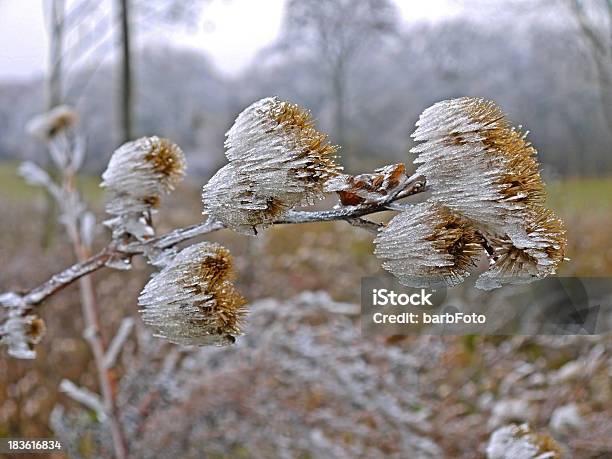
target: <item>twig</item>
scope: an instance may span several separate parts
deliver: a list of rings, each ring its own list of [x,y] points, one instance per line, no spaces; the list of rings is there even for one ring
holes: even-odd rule
[[[106,412],[103,404],[98,395],[91,391],[85,388],[79,387],[69,380],[63,379],[59,385],[60,390],[74,400],[79,402],[96,412],[97,416],[102,420],[106,418]]]
[[[130,334],[134,325],[134,318],[128,317],[124,318],[115,336],[111,342],[107,350],[103,360],[103,364],[106,369],[110,369],[114,366],[122,348]]]
[[[136,241],[125,244],[117,244],[112,242],[98,253],[85,261],[76,264],[54,275],[47,281],[26,293],[23,297],[25,307],[23,311],[24,315],[47,298],[78,279],[103,267],[110,260],[115,257],[129,257],[142,254],[151,249],[166,249],[199,236],[212,233],[225,228],[221,222],[215,221],[208,221],[203,223],[173,230],[167,234],[152,238],[144,242]],[[366,205],[341,207],[336,209],[321,211],[292,211],[273,224],[295,224],[330,221],[346,221],[354,225],[357,219],[364,216],[388,210],[387,205],[392,202],[405,197],[420,193],[426,190],[424,177],[415,177],[407,182],[406,187],[385,199],[372,204]],[[356,226],[365,227],[371,230],[376,223],[361,219]],[[0,308],[0,325],[5,321],[5,308]]]

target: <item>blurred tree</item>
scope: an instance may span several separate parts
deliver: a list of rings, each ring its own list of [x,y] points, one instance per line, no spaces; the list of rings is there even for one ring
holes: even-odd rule
[[[130,10],[129,7],[129,0],[119,0],[120,22],[121,64],[121,79],[120,104],[120,139],[122,144],[132,138],[132,80],[131,45],[129,21]]]
[[[333,138],[341,145],[345,144],[345,126],[347,107],[347,84],[351,71],[351,65],[364,49],[397,30],[397,12],[391,0],[362,0],[357,2],[349,0],[290,0],[286,3],[284,20],[279,40],[274,50],[292,53],[303,51],[310,55],[316,65],[322,68],[329,83],[329,90],[334,104],[333,125]]]
[[[570,8],[589,47],[590,54],[594,62],[600,93],[603,113],[612,132],[612,0],[592,0],[587,2],[583,0],[565,0]]]
[[[117,0],[119,13],[121,58],[121,85],[119,106],[120,110],[120,139],[121,143],[131,140],[134,136],[133,129],[133,114],[134,98],[132,69],[133,67],[131,30],[133,23],[131,19],[131,0]],[[141,23],[149,22],[173,24],[178,23],[194,24],[199,19],[201,6],[206,0],[168,0],[164,2],[143,2],[144,8],[138,10],[135,14],[142,14]]]
[[[44,5],[49,41],[49,50],[48,59],[49,71],[46,80],[45,97],[45,109],[50,110],[54,107],[59,105],[63,102],[62,81],[62,70],[63,38],[65,27],[65,22],[64,18],[65,10],[65,0],[47,0]],[[46,193],[46,199],[45,210],[43,218],[43,228],[41,244],[44,249],[49,247],[57,230],[56,225],[57,215],[58,209],[55,201],[49,193]],[[57,173],[51,167],[50,169],[51,173]],[[45,161],[46,166],[50,166],[49,162]]]

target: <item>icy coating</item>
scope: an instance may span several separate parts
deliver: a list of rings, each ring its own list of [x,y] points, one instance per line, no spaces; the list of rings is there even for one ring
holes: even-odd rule
[[[141,293],[139,300],[143,321],[152,328],[157,336],[182,345],[223,345],[232,344],[235,340],[235,335],[241,334],[241,325],[246,314],[245,300],[235,289],[231,282],[232,274],[232,261],[229,251],[218,244],[204,242],[187,247],[179,252],[171,263],[152,277]]]
[[[560,451],[552,439],[549,437],[533,433],[527,424],[520,425],[510,424],[496,430],[492,435],[486,449],[487,459],[558,459],[562,457]]]
[[[355,176],[342,174],[330,180],[325,186],[325,191],[333,191],[339,194],[340,201],[343,206],[370,205],[380,203],[387,201],[389,197],[404,189],[409,179],[405,172],[405,165],[400,163],[389,165],[376,169],[374,173],[362,174]]]
[[[40,342],[45,331],[44,322],[34,314],[24,314],[26,306],[22,297],[12,292],[0,295],[0,307],[4,307],[8,309],[8,317],[0,326],[0,342],[8,348],[8,354],[16,358],[25,359],[33,359],[37,356],[32,346]]]
[[[317,131],[309,113],[298,106],[275,98],[261,99],[245,109],[238,117],[226,135],[225,147],[229,164],[220,169],[203,189],[204,211],[210,218],[221,221],[234,230],[247,234],[255,234],[258,227],[266,227],[294,207],[301,205],[309,205],[322,198],[325,183],[340,173],[341,169],[335,162],[336,148],[327,142],[327,136]]]
[[[459,284],[470,274],[470,269],[474,267],[483,250],[480,237],[469,223],[453,214],[447,208],[431,202],[417,204],[395,216],[379,234],[375,240],[375,254],[382,262],[383,268],[393,274],[403,285],[419,287],[441,284],[452,286]]]
[[[549,209],[537,209],[525,219],[525,229],[528,237],[531,242],[529,246],[524,248],[516,247],[508,237],[488,237],[494,252],[490,258],[490,268],[477,279],[476,287],[486,290],[500,287],[505,283],[517,284],[530,282],[534,279],[544,277],[555,273],[557,266],[563,261],[565,241],[565,231],[561,223]]]
[[[113,230],[113,239],[129,233],[141,241],[155,234],[151,224],[151,215],[159,203],[161,196],[172,191],[185,174],[185,158],[179,147],[168,140],[154,136],[141,138],[123,145],[113,153],[106,171],[102,174],[103,181],[101,186],[107,189],[106,212],[114,216],[103,223]]]
[[[563,256],[566,240],[562,222],[550,211],[544,208],[545,193],[535,157],[537,152],[525,139],[525,135],[510,126],[503,113],[493,102],[477,98],[464,97],[436,103],[421,114],[412,137],[421,143],[410,151],[418,155],[414,162],[419,165],[415,173],[425,175],[432,193],[431,200],[446,206],[458,215],[470,220],[489,245],[491,268],[479,278],[478,287],[487,289],[499,287],[503,282],[525,282],[554,273]]]

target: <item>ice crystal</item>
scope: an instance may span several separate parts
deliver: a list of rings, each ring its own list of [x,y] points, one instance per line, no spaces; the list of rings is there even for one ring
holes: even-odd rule
[[[43,320],[33,314],[29,314],[25,312],[25,305],[22,297],[11,292],[0,295],[0,307],[4,307],[8,309],[8,317],[0,326],[0,342],[8,347],[8,354],[16,358],[25,359],[34,359],[36,356],[33,346],[41,341],[45,331],[45,326]]]
[[[529,211],[524,220],[525,231],[530,242],[527,247],[517,247],[508,236],[504,237],[487,236],[487,240],[493,249],[490,268],[478,278],[476,286],[487,290],[499,287],[505,283],[524,283],[553,274],[563,259],[566,242],[565,230],[561,221],[549,210],[542,208]]]
[[[246,313],[245,300],[237,291],[231,282],[232,276],[232,260],[229,251],[220,245],[211,243],[199,243],[184,249],[176,255],[173,261],[152,278],[143,289],[139,298],[139,304],[144,322],[154,329],[156,335],[178,344],[187,345],[224,345],[233,343],[236,335],[241,334],[241,325]]]
[[[71,129],[78,122],[78,117],[73,108],[65,105],[61,105],[55,107],[46,113],[33,117],[26,125],[26,132],[42,141],[47,141],[51,139],[61,132]]]
[[[416,140],[425,142],[410,150],[418,155],[414,162],[419,165],[415,173],[425,175],[432,192],[432,197],[462,215],[473,220],[497,233],[508,234],[515,244],[529,244],[525,237],[522,224],[523,212],[543,204],[545,197],[537,163],[535,159],[536,151],[525,139],[525,135],[510,126],[503,113],[493,102],[475,98],[464,97],[437,103],[423,112],[412,135]]]
[[[383,261],[382,267],[392,273],[403,285],[419,287],[443,283],[452,286],[462,282],[469,274],[483,250],[481,237],[470,223],[452,212],[448,208],[432,202],[417,204],[395,216],[379,234],[375,240],[375,255]]]
[[[326,182],[339,174],[341,169],[335,162],[336,148],[328,143],[326,135],[316,130],[309,112],[296,105],[274,98],[266,98],[252,104],[241,113],[226,135],[226,155],[229,161],[203,188],[204,211],[213,219],[221,221],[231,228],[241,232],[253,234],[258,227],[266,227],[294,206],[313,204],[315,200],[322,198]]]
[[[103,181],[101,186],[107,189],[108,198],[105,212],[115,216],[104,223],[113,230],[114,238],[128,233],[141,240],[153,235],[153,229],[151,225],[151,214],[159,204],[161,196],[170,192],[184,176],[185,166],[184,155],[178,146],[166,139],[153,136],[126,143],[114,152],[106,170],[102,175]]]
[[[486,239],[491,261],[491,268],[480,277],[476,286],[487,289],[499,287],[503,282],[526,282],[552,274],[563,259],[563,253],[566,242],[562,222],[543,206],[545,194],[536,159],[537,152],[525,139],[526,135],[511,127],[502,112],[493,102],[475,98],[464,97],[440,102],[425,110],[418,121],[413,137],[423,143],[410,150],[418,155],[414,162],[419,164],[416,173],[425,175],[432,192],[432,200],[448,207],[453,212],[469,221]]]
[[[559,459],[561,455],[558,447],[550,437],[532,432],[527,424],[519,425],[512,424],[500,428],[493,433],[487,446],[486,452],[488,459]]]

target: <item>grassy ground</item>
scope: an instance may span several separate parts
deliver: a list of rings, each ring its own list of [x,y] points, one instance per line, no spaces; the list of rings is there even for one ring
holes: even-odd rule
[[[251,301],[264,297],[289,298],[304,290],[326,290],[335,300],[359,302],[359,281],[361,277],[379,273],[379,265],[372,253],[372,235],[341,223],[277,226],[252,239],[227,231],[216,233],[207,238],[224,244],[234,253],[238,288]],[[0,356],[0,436],[47,436],[49,411],[58,401],[69,406],[73,403],[56,391],[61,378],[67,378],[95,390],[96,382],[89,351],[82,338],[78,288],[71,286],[48,302],[43,310],[43,317],[47,325],[47,336],[38,348],[40,357],[33,362],[17,361]],[[40,248],[45,194],[27,185],[16,174],[17,164],[0,164],[0,291],[10,288],[28,288],[48,278],[50,274],[72,263],[75,258],[60,231],[52,247],[45,251]],[[548,184],[549,204],[567,224],[569,242],[568,255],[572,259],[562,267],[560,274],[591,276],[612,275],[612,242],[609,229],[612,225],[612,178],[606,179],[572,179]],[[150,272],[149,268],[138,262],[131,273],[103,270],[95,274],[96,292],[103,312],[102,325],[107,337],[125,315],[136,315],[136,299]],[[201,220],[200,189],[195,183],[182,186],[166,200],[156,217],[158,233],[163,233],[175,227],[193,224]],[[92,204],[99,221],[104,219],[99,177],[86,177],[80,181],[85,198]],[[101,229],[96,238],[96,247],[102,247],[108,240],[108,232]],[[461,340],[452,345],[461,350]]]

